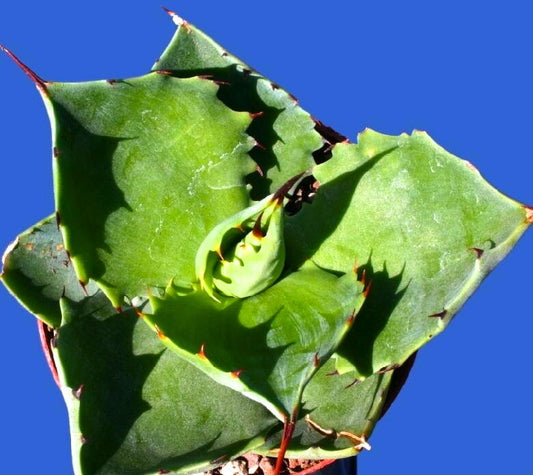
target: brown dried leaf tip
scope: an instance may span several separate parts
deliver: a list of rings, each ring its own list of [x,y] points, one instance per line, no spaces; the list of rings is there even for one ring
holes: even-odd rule
[[[332,429],[327,429],[321,426],[316,422],[311,419],[309,415],[305,415],[305,420],[311,428],[323,435],[327,437],[330,437],[335,439],[341,437],[349,439],[353,443],[354,449],[359,451],[365,449],[369,451],[371,450],[371,446],[366,440],[366,436],[363,434],[359,436],[348,431],[340,431],[338,432]]]

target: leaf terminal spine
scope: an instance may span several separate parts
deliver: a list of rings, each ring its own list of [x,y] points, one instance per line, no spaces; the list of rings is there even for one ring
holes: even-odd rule
[[[179,27],[183,27],[187,32],[191,34],[192,30],[188,22],[186,21],[181,17],[173,11],[163,6],[162,8],[171,18],[174,23]]]
[[[32,70],[26,65],[13,53],[6,47],[0,44],[0,49],[17,64],[17,66],[25,72],[29,76],[32,81],[43,94],[48,97],[47,84],[50,84],[41,78]]]

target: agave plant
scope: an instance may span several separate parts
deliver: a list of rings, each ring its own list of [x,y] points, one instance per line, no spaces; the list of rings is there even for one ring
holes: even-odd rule
[[[353,456],[370,448],[369,438],[375,425],[393,399],[416,351],[443,330],[486,275],[504,258],[533,221],[533,210],[503,195],[488,184],[471,164],[448,153],[423,132],[390,136],[366,129],[354,144],[304,111],[293,96],[236,58],[194,26],[168,10],[179,29],[149,73],[141,77],[79,83],[52,82],[42,79],[5,47],[1,47],[32,79],[42,96],[52,124],[55,212],[20,235],[4,254],[2,281],[18,300],[39,319],[45,350],[69,411],[74,471],[80,474],[188,473],[211,469],[249,452],[276,457],[275,473],[280,473],[286,458],[330,460]]]

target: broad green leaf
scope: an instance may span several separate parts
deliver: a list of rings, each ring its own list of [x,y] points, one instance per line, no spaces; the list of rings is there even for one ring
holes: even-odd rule
[[[59,300],[61,296],[77,301],[85,297],[85,292],[92,295],[96,290],[96,286],[90,282],[84,291],[72,269],[70,259],[65,251],[61,235],[57,229],[55,217],[49,217],[18,236],[14,242],[6,251],[3,258],[2,282],[26,309],[50,326],[56,328],[60,325],[61,319]]]
[[[355,259],[372,282],[369,296],[352,329],[337,351],[357,367],[359,378],[367,377],[385,368],[401,364],[412,353],[444,329],[468,297],[485,277],[510,250],[531,222],[531,211],[503,195],[486,183],[470,164],[453,156],[437,145],[424,133],[416,132],[411,136],[385,136],[369,130],[361,134],[357,145],[341,144],[336,146],[331,160],[317,167],[314,173],[321,185],[313,203],[286,222],[287,261],[296,269],[304,259],[311,258],[317,265],[339,272],[344,272],[351,268]]]
[[[248,133],[256,139],[260,145],[249,152],[261,170],[247,176],[247,180],[252,186],[251,195],[253,199],[258,200],[273,192],[291,177],[311,168],[314,164],[313,156],[323,145],[325,140],[316,129],[317,125],[310,115],[299,106],[297,100],[277,85],[268,80],[237,58],[192,24],[187,25],[179,28],[159,60],[153,65],[153,70],[167,70],[178,76],[187,77],[198,75],[209,75],[220,82],[219,98],[232,109],[261,114],[255,118],[248,129]]]
[[[221,220],[247,206],[249,199],[244,178],[254,167],[247,152],[254,145],[245,131],[251,120],[250,114],[232,111],[216,98],[218,87],[209,80],[197,78],[181,79],[158,73],[152,73],[144,77],[112,82],[103,81],[73,84],[49,83],[45,97],[54,130],[54,173],[57,208],[65,241],[80,280],[94,279],[117,307],[122,305],[122,296],[146,295],[148,288],[166,286],[173,277],[188,283],[194,280],[194,256],[205,235]]]
[[[79,473],[106,475],[159,473],[163,469],[177,473],[188,473],[206,470],[240,454],[252,450],[264,442],[266,433],[276,424],[276,420],[262,406],[215,382],[162,345],[148,326],[141,322],[133,311],[116,312],[103,294],[99,294],[76,304],[62,298],[63,323],[58,332],[54,354],[57,363],[70,418],[74,461]]]
[[[364,300],[363,286],[352,271],[339,278],[309,263],[259,294],[243,300],[235,299],[217,302],[199,289],[185,290],[171,285],[163,297],[151,297],[153,313],[145,315],[145,320],[156,330],[161,340],[180,355],[222,384],[232,388],[265,405],[282,421],[295,417],[304,387],[320,365],[327,360],[353,323],[354,317]]]
[[[89,296],[82,292],[72,267],[66,264],[61,237],[54,218],[50,217],[23,233],[5,254],[4,283],[13,283],[11,290],[27,309],[38,309],[40,318],[46,323],[53,322],[56,328],[53,353],[69,414],[74,465],[77,474],[96,474],[105,475],[158,473],[161,468],[179,473],[204,470],[262,444],[269,429],[278,423],[276,419],[262,406],[215,382],[166,348],[131,309],[118,314],[105,296],[94,287],[88,289]],[[244,417],[247,425],[234,424]]]

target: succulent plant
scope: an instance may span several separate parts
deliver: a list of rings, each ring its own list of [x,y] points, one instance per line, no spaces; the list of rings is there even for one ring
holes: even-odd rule
[[[69,409],[74,471],[81,474],[189,473],[213,468],[248,451],[277,457],[276,472],[281,471],[284,458],[333,459],[347,457],[369,449],[368,437],[396,393],[396,383],[408,374],[409,363],[418,349],[443,330],[487,274],[505,257],[533,220],[533,211],[494,190],[469,163],[449,154],[423,132],[391,137],[366,129],[354,144],[303,111],[294,97],[233,56],[191,24],[169,11],[179,29],[149,74],[136,78],[78,83],[45,82],[6,49],[1,47],[32,79],[40,91],[52,122],[55,213],[19,236],[4,256],[2,280],[15,297],[38,318],[49,363]]]

